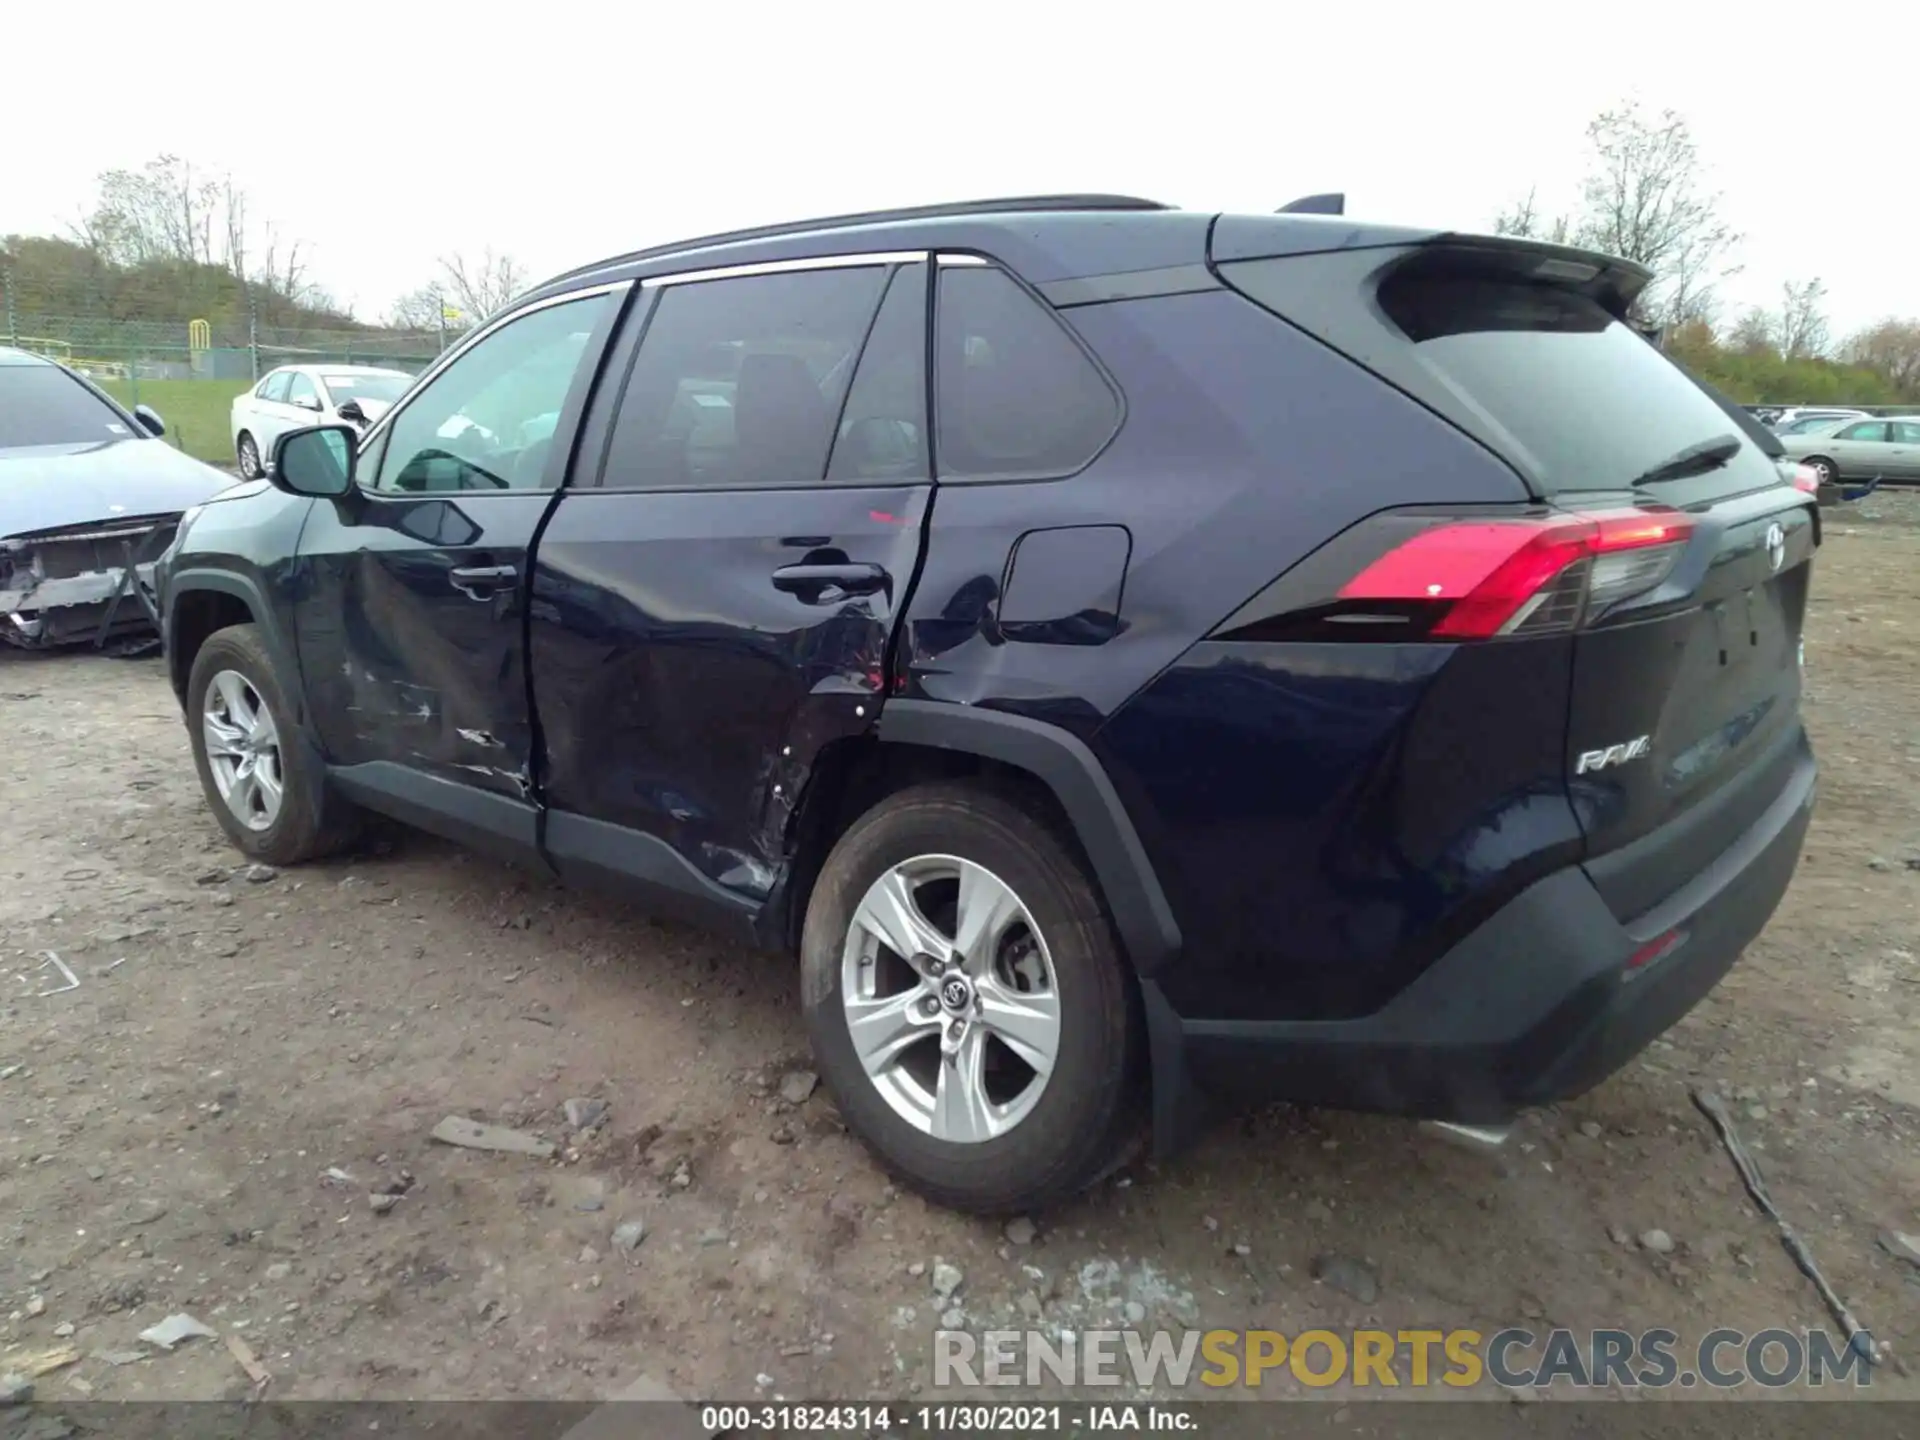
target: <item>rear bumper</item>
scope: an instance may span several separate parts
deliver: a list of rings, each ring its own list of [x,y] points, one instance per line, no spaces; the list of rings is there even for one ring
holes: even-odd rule
[[[1810,818],[1817,770],[1804,741],[1777,799],[1714,862],[1645,915],[1624,924],[1612,913],[1580,865],[1535,883],[1442,957],[1385,1007],[1369,1016],[1333,1022],[1194,1020],[1177,1016],[1151,979],[1143,981],[1155,1072],[1157,1141],[1172,1149],[1200,1094],[1230,1095],[1472,1123],[1500,1123],[1521,1109],[1578,1096],[1615,1072],[1695,1005],[1720,979],[1771,917],[1794,871]],[[1628,964],[1646,945],[1672,931],[1685,938],[1665,955],[1636,969]]]

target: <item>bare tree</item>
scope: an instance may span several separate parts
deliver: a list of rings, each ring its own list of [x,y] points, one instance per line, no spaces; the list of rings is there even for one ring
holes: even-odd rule
[[[399,297],[388,310],[386,320],[388,327],[405,330],[434,331],[444,324],[445,299],[442,291],[436,284],[417,288]]]
[[[1583,208],[1575,233],[1580,243],[1637,262],[1654,272],[1656,278],[1638,304],[1645,317],[1664,323],[1703,317],[1711,308],[1714,285],[1737,270],[1726,258],[1740,237],[1718,217],[1719,195],[1707,193],[1697,150],[1685,120],[1670,109],[1650,118],[1633,102],[1598,116],[1587,129],[1595,164],[1582,186]]]
[[[1823,308],[1826,292],[1825,284],[1817,277],[1805,282],[1783,284],[1782,301],[1775,324],[1775,336],[1781,353],[1789,360],[1821,355],[1827,348],[1829,327]]]
[[[1920,398],[1920,320],[1904,320],[1888,318],[1851,337],[1843,349],[1848,362],[1873,370],[1901,392]]]
[[[135,265],[156,261],[210,264],[214,262],[215,215],[223,201],[221,185],[195,173],[191,163],[172,155],[161,155],[138,170],[114,169],[99,175],[96,208],[78,225],[78,236],[114,264]],[[218,227],[224,238],[227,226]]]
[[[446,298],[450,304],[461,312],[463,326],[477,323],[502,308],[525,288],[527,279],[524,268],[508,254],[497,254],[489,246],[476,261],[456,253],[442,258],[440,264],[444,273]]]
[[[1538,212],[1535,192],[1530,189],[1525,198],[1495,218],[1494,233],[1501,235],[1538,239],[1557,244],[1571,243],[1572,222],[1564,215],[1547,219]]]
[[[1728,342],[1733,349],[1750,356],[1777,352],[1774,320],[1765,312],[1756,308],[1747,310],[1736,323],[1728,337]]]

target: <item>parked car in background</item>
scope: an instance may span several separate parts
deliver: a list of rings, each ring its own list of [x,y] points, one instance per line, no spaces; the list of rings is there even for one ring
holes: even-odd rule
[[[181,514],[232,485],[231,478],[164,443],[165,423],[150,406],[125,409],[93,384],[59,364],[19,350],[0,347],[0,640],[23,649],[151,636],[157,631],[149,597],[153,564],[170,541]]]
[[[237,467],[245,479],[263,476],[277,438],[285,432],[312,424],[345,423],[362,430],[386,412],[412,381],[413,376],[398,370],[362,366],[301,364],[280,367],[268,373],[248,391],[234,399],[231,409],[231,428]]]
[[[1784,410],[1770,423],[1776,434],[1808,433],[1830,424],[1838,424],[1848,420],[1868,418],[1868,412],[1851,408],[1798,407]]]
[[[1844,479],[1880,479],[1896,483],[1920,483],[1920,416],[1870,417],[1808,433],[1781,436],[1784,453],[1814,471],[1822,485]]]
[[[1162,1154],[1194,1135],[1213,1098],[1274,1098],[1488,1126],[1583,1092],[1629,1061],[1711,989],[1770,917],[1797,863],[1815,786],[1797,660],[1819,530],[1814,499],[1784,481],[1767,443],[1631,328],[1644,268],[1559,246],[1306,214],[1211,215],[1111,196],[945,206],[771,227],[620,256],[546,282],[462,340],[366,432],[324,425],[281,436],[272,479],[203,508],[161,567],[169,664],[207,804],[244,855],[291,864],[349,844],[362,810],[386,813],[577,882],[599,882],[797,957],[797,999],[840,1114],[890,1168],[938,1202],[993,1213],[1047,1206],[1112,1170],[1147,1112]]]

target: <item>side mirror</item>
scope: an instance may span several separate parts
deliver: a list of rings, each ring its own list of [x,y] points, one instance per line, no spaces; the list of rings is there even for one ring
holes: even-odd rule
[[[367,417],[359,402],[355,399],[348,399],[339,405],[336,412],[342,419],[358,424],[367,424]]]
[[[321,402],[315,397],[308,396],[293,400],[291,403],[300,408],[317,412],[322,409]]]
[[[141,404],[134,407],[133,416],[145,430],[154,438],[164,437],[167,432],[167,427],[162,417],[151,406]]]
[[[303,428],[283,434],[275,444],[270,478],[278,487],[295,494],[324,498],[338,498],[353,492],[357,436],[350,426],[329,425]]]

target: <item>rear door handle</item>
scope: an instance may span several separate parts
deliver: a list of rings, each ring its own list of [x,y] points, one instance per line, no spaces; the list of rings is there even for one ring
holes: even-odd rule
[[[500,565],[457,567],[448,572],[451,586],[474,599],[482,599],[503,588],[507,588],[517,581],[518,571],[516,565]]]
[[[845,596],[874,594],[887,587],[891,580],[888,572],[876,563],[845,563],[841,564],[797,564],[782,567],[773,572],[772,583],[776,589],[795,595],[807,603],[822,603]]]

